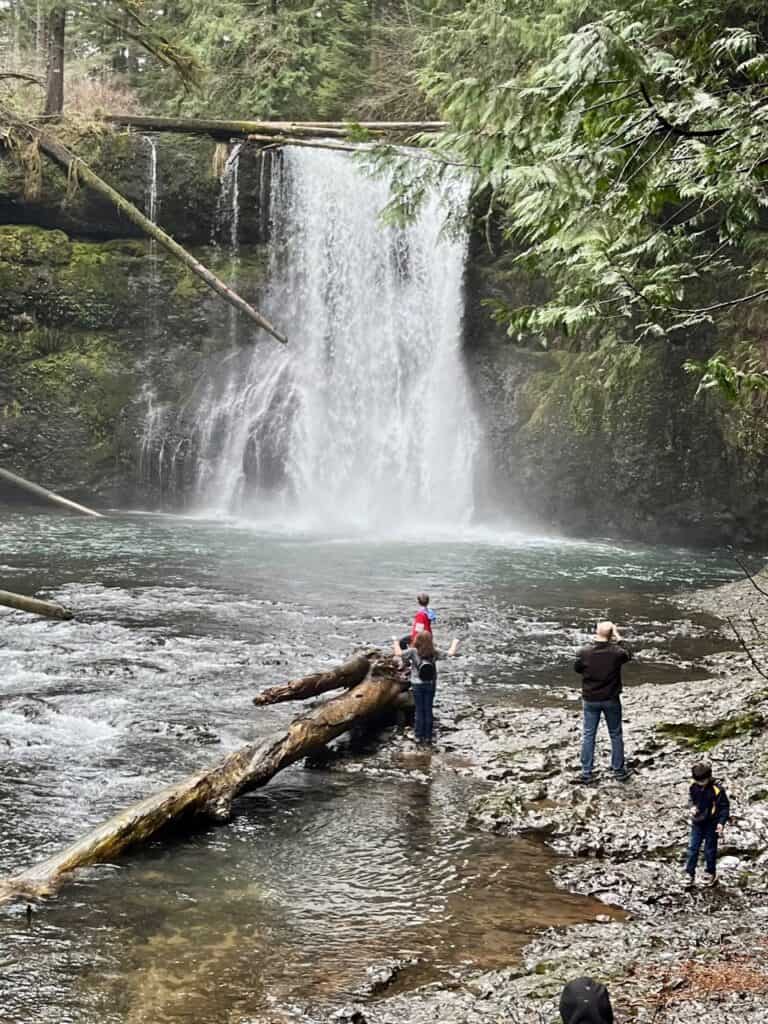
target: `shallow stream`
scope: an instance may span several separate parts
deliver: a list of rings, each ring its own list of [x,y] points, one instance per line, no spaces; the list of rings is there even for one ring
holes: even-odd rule
[[[626,625],[640,652],[627,681],[688,679],[703,672],[696,662],[715,645],[709,621],[690,618],[668,601],[672,593],[733,577],[728,559],[680,550],[589,544],[517,534],[466,533],[462,539],[375,541],[259,531],[245,523],[117,513],[106,522],[4,508],[0,525],[0,586],[27,593],[45,592],[78,610],[75,622],[58,623],[0,610],[0,876],[30,865],[116,810],[288,721],[297,708],[284,705],[256,711],[249,699],[260,688],[344,659],[357,644],[382,644],[406,629],[418,589],[432,593],[438,642],[460,636],[464,653],[441,670],[439,702],[446,712],[475,701],[499,704],[562,701],[562,685],[576,683],[569,659],[599,617],[609,616]],[[188,1021],[206,1024],[280,1020],[297,1007],[315,1015],[353,998],[366,985],[366,968],[392,958],[413,960],[398,983],[405,987],[469,965],[484,967],[510,962],[535,928],[591,918],[605,907],[555,890],[546,872],[557,860],[538,843],[481,835],[465,825],[467,803],[482,785],[453,771],[448,757],[438,752],[430,759],[403,755],[401,771],[343,773],[293,768],[239,803],[235,821],[129,855],[118,864],[91,869],[36,911],[28,927],[23,904],[0,909],[0,1014],[3,1024],[115,1024]]]

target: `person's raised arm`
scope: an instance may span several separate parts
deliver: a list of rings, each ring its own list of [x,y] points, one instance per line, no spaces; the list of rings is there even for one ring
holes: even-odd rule
[[[392,652],[394,657],[401,660],[402,652],[400,646],[399,639],[394,636],[391,637],[392,643]]]

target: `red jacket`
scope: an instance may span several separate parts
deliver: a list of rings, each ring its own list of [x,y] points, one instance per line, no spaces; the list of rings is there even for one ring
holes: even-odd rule
[[[410,642],[413,643],[418,632],[417,627],[418,624],[422,624],[425,631],[432,633],[431,621],[427,612],[425,609],[419,609],[414,618],[410,636]]]

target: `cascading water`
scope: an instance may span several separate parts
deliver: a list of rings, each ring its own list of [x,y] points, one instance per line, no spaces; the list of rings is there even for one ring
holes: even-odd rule
[[[450,209],[466,206],[468,185],[458,178],[428,198],[419,217],[407,227],[383,226],[379,215],[390,198],[386,177],[371,177],[347,154],[287,148],[271,175],[272,261],[266,310],[290,335],[285,350],[266,339],[230,358],[197,410],[198,499],[208,510],[293,521],[304,527],[423,531],[466,522],[472,514],[473,464],[478,435],[461,354],[463,298],[462,284],[467,242],[466,232],[448,233],[443,229]]]
[[[149,148],[149,170],[147,182],[145,205],[145,214],[152,223],[156,223],[157,219],[158,191],[158,164],[157,141],[153,136],[143,136]]]
[[[239,177],[240,154],[242,147],[242,143],[238,143],[233,148],[227,158],[222,174],[219,195],[217,200],[214,224],[214,243],[225,237],[231,252],[236,253],[239,243],[239,222],[240,210]]]

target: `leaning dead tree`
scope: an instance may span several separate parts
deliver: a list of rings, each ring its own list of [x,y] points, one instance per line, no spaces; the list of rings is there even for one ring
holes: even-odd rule
[[[101,518],[102,514],[94,510],[61,496],[10,471],[0,468],[0,481],[4,481],[16,488],[25,491],[56,505],[81,514]]]
[[[281,343],[286,343],[286,337],[275,328],[270,321],[227,285],[174,239],[154,223],[137,208],[92,170],[88,165],[49,134],[16,119],[6,116],[0,110],[0,124],[4,119],[11,127],[37,142],[40,150],[49,158],[65,170],[70,180],[83,183],[114,205],[123,216],[185,265],[212,290],[228,303],[233,306]]]
[[[68,620],[73,618],[73,612],[56,602],[46,601],[11,592],[0,590],[0,605],[33,614],[61,620]]]
[[[33,898],[52,893],[68,874],[80,867],[113,860],[128,848],[147,842],[171,826],[180,827],[197,817],[223,823],[231,816],[233,800],[242,793],[263,786],[280,771],[321,748],[359,723],[373,719],[398,704],[405,685],[393,659],[372,653],[365,656],[367,666],[361,681],[339,696],[330,699],[298,718],[274,737],[239,749],[211,768],[174,784],[120,812],[61,851],[20,874],[0,882],[0,901],[21,897]],[[339,679],[351,679],[349,671],[342,665]]]

